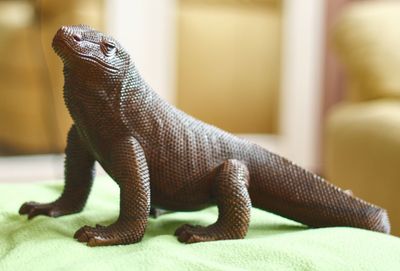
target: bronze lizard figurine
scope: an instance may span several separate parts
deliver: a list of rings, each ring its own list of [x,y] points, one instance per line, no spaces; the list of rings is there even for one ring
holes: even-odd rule
[[[20,214],[27,214],[30,219],[40,214],[55,217],[80,212],[86,203],[93,182],[94,162],[98,161],[120,187],[120,213],[116,222],[108,226],[83,227],[76,232],[74,237],[81,242],[85,242],[90,246],[129,244],[140,241],[144,235],[151,206],[177,211],[195,211],[214,204],[218,206],[219,215],[216,223],[205,227],[185,224],[174,232],[180,242],[189,243],[206,241],[244,238],[248,230],[252,206],[298,221],[312,227],[349,226],[389,233],[390,224],[385,210],[361,200],[332,185],[320,177],[275,154],[247,141],[193,118],[164,101],[143,80],[126,50],[113,38],[84,25],[60,27],[52,43],[55,52],[63,59],[65,80],[64,93],[65,102],[74,122],[68,134],[65,165],[65,185],[63,193],[56,201],[45,204],[26,202],[20,209]]]

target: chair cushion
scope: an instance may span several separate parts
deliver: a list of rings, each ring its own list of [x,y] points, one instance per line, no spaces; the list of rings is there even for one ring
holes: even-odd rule
[[[400,2],[396,1],[353,1],[344,12],[337,22],[334,33],[334,40],[339,55],[344,62],[350,77],[350,96],[355,99],[362,100],[385,97],[400,97],[400,78],[399,74],[400,68]]]
[[[325,157],[324,161],[326,177],[334,183],[346,189],[351,189],[358,196],[382,206],[388,210],[392,225],[392,230],[395,234],[400,235],[400,206],[398,202],[398,191],[400,191],[400,172],[399,168],[400,154],[400,100],[392,99],[381,99],[366,102],[354,103],[344,103],[335,107],[329,116],[326,127],[325,140]]]

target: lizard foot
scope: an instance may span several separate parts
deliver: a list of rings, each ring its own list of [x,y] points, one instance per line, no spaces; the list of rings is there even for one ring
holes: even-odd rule
[[[74,210],[73,208],[65,208],[55,202],[43,204],[35,202],[26,202],[21,206],[19,210],[19,214],[24,215],[28,215],[28,219],[31,219],[39,215],[43,215],[51,217],[56,217],[74,213],[81,211],[78,209]]]
[[[175,231],[175,236],[177,236],[179,241],[187,244],[201,242],[220,240],[231,239],[241,239],[244,237],[241,235],[229,234],[229,231],[222,228],[215,224],[207,227],[200,226],[196,225],[184,224]]]
[[[81,228],[74,234],[74,238],[81,242],[87,243],[87,245],[93,247],[98,246],[121,245],[135,243],[141,240],[143,236],[144,230],[136,230],[135,226],[125,227],[119,224],[113,224],[109,226],[104,226],[97,224],[96,227],[85,226]]]

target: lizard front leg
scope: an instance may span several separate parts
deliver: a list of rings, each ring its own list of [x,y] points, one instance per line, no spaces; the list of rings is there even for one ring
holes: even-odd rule
[[[147,223],[150,210],[150,182],[149,173],[144,153],[139,143],[133,137],[112,145],[109,167],[112,178],[116,181],[120,188],[120,213],[117,221],[108,226],[102,226],[98,225],[95,227],[84,226],[75,233],[74,238],[81,242],[86,242],[90,246],[98,246],[124,244],[129,244],[137,242],[141,240],[144,234]]]
[[[251,202],[247,188],[249,179],[249,173],[245,164],[237,160],[227,160],[216,169],[216,174],[213,186],[213,197],[216,201],[218,207],[219,215],[217,221],[212,225],[205,227],[186,224],[177,229],[175,234],[180,242],[191,243],[217,240],[234,239],[243,239],[247,233],[250,219]]]
[[[87,200],[92,185],[94,173],[94,160],[90,153],[87,150],[79,137],[76,127],[73,124],[68,134],[66,151],[65,166],[65,185],[62,195],[54,202],[42,204],[35,202],[27,202],[22,205],[19,211],[20,215],[27,214],[29,219],[30,219],[38,215],[44,215],[54,217],[80,212],[83,208]]]

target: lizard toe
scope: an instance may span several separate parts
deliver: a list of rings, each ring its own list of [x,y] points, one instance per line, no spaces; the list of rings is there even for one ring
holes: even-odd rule
[[[187,229],[195,227],[189,224],[185,224],[177,228],[174,234],[175,236],[179,236],[180,235],[185,231],[187,231]]]
[[[74,238],[78,240],[80,242],[88,242],[89,239],[94,235],[93,230],[96,229],[89,226],[84,226],[78,230],[74,235]]]
[[[81,227],[74,235],[74,238],[78,241],[84,243],[91,247],[95,246],[99,246],[120,245],[134,243],[139,241],[142,237],[134,227],[121,227],[120,225],[116,225],[104,226],[98,224],[94,227],[86,226]]]
[[[43,215],[51,217],[55,217],[59,216],[61,212],[55,204],[43,204],[35,202],[26,202],[21,206],[19,210],[19,214],[28,216],[28,219],[31,219],[39,215]]]
[[[89,238],[87,242],[87,245],[91,247],[99,246],[103,246],[112,245],[116,244],[118,240],[116,240],[116,238],[109,236],[102,236],[100,233],[99,235]]]
[[[175,234],[178,238],[178,241],[188,244],[207,241],[217,240],[214,235],[209,232],[207,227],[199,226],[198,225],[194,226],[193,225],[185,224],[180,227],[176,230]]]

